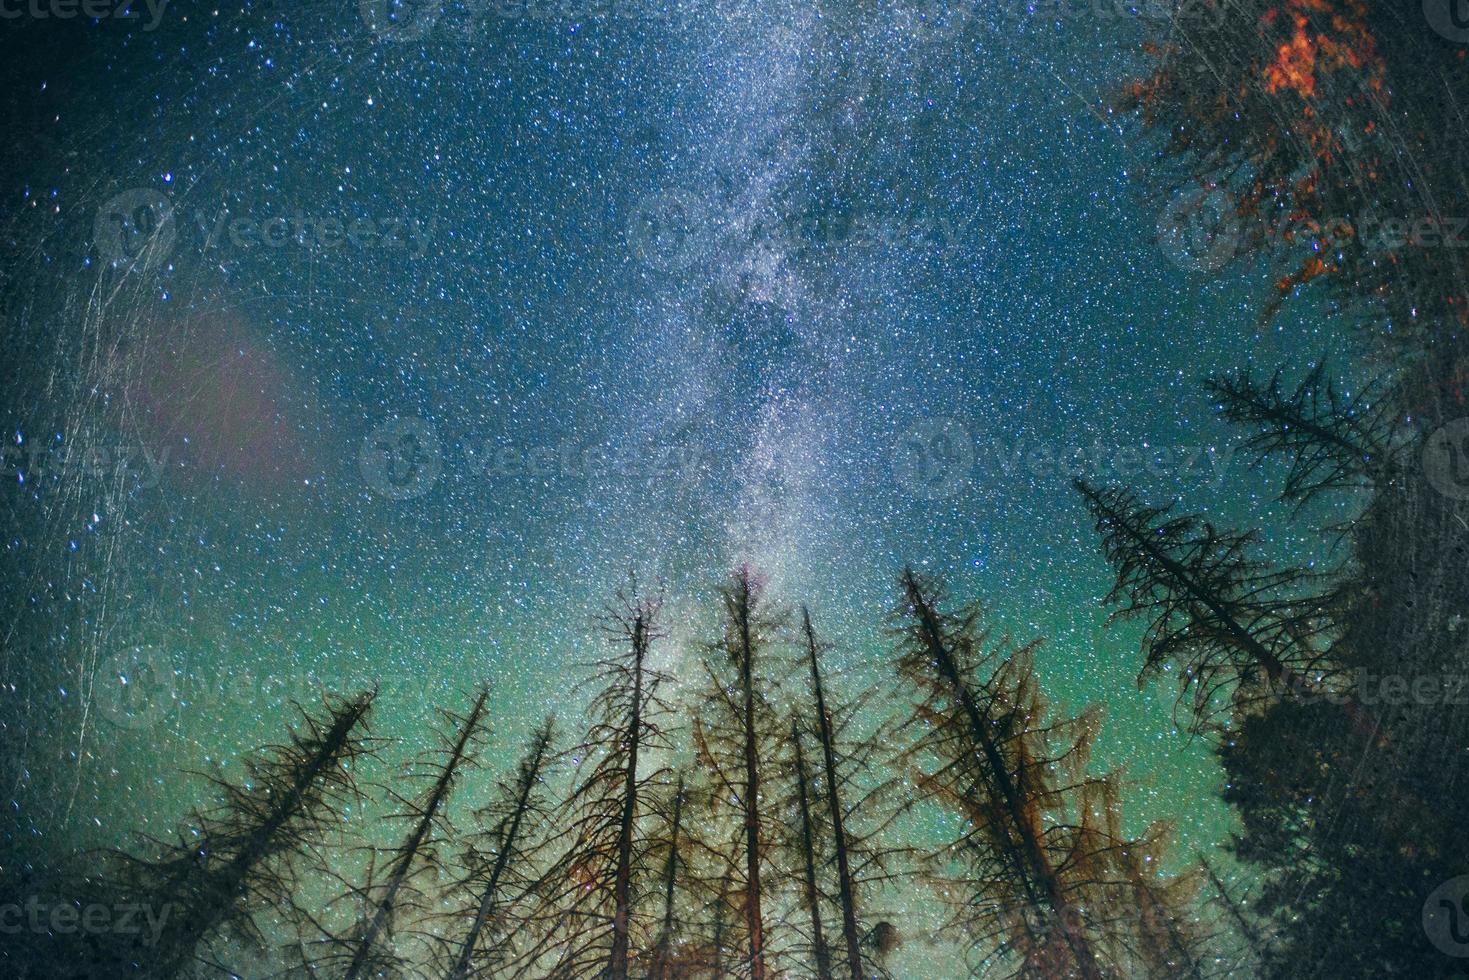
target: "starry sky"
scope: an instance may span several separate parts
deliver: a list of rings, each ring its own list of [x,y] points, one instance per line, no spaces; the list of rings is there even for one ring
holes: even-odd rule
[[[1269,475],[1249,469],[1198,388],[1201,373],[1247,364],[1301,363],[1342,346],[1324,325],[1291,315],[1258,330],[1248,271],[1216,276],[1159,230],[1169,211],[1145,181],[1149,155],[1133,124],[1108,110],[1155,21],[1120,4],[759,3],[716,0],[486,4],[176,3],[156,19],[8,21],[4,211],[6,639],[0,707],[28,765],[7,770],[7,820],[45,847],[115,841],[139,824],[170,823],[190,800],[174,771],[229,760],[276,735],[289,698],[381,679],[380,731],[418,739],[433,707],[485,675],[504,746],[567,697],[595,637],[591,618],[629,568],[668,585],[670,634],[658,656],[685,677],[712,633],[710,589],[735,563],[752,563],[783,602],[808,602],[833,641],[839,684],[884,685],[896,574],[906,562],[943,575],[1018,636],[1048,638],[1038,662],[1048,696],[1060,705],[1107,704],[1097,764],[1127,765],[1129,820],[1176,819],[1189,853],[1228,834],[1213,761],[1172,725],[1170,690],[1136,690],[1136,631],[1103,628],[1108,573],[1069,477],[1115,478],[1225,522],[1272,521],[1271,548],[1306,555],[1317,542],[1271,512]]]

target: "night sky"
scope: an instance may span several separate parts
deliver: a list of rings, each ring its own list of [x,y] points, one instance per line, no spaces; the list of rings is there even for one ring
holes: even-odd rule
[[[810,603],[847,691],[892,685],[886,624],[904,563],[946,575],[957,597],[981,597],[1016,636],[1048,638],[1038,666],[1049,698],[1068,709],[1105,702],[1097,765],[1126,765],[1129,830],[1158,818],[1178,821],[1181,863],[1229,833],[1213,759],[1173,725],[1171,688],[1136,689],[1137,633],[1103,626],[1109,574],[1069,478],[1115,479],[1228,524],[1270,519],[1270,546],[1299,555],[1320,542],[1270,512],[1271,479],[1248,468],[1196,382],[1208,370],[1306,363],[1343,345],[1325,326],[1287,316],[1258,331],[1249,270],[1221,280],[1169,230],[1169,209],[1144,180],[1149,153],[1133,124],[1107,109],[1155,21],[1106,3],[962,6],[912,2],[502,5],[424,4],[386,20],[354,3],[187,4],[178,0],[157,21],[7,21],[6,111],[18,133],[4,164],[5,646],[0,708],[26,767],[7,769],[7,824],[53,854],[173,825],[197,791],[176,770],[224,763],[279,735],[290,698],[381,680],[377,730],[422,748],[434,706],[459,704],[479,676],[492,681],[496,745],[511,746],[553,709],[575,729],[577,665],[597,641],[591,618],[629,569],[667,584],[670,616],[659,662],[686,681],[713,632],[711,589],[735,564],[750,562],[784,603]]]

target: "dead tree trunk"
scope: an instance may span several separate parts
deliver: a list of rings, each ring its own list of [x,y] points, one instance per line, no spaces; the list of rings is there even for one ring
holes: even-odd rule
[[[668,851],[665,859],[662,876],[664,907],[659,936],[654,949],[653,970],[656,978],[670,977],[669,967],[675,930],[676,907],[675,900],[676,887],[681,861],[680,855],[683,809],[685,798],[685,776],[679,774],[673,797],[673,806],[669,827]]]
[[[809,796],[810,773],[806,763],[799,724],[794,718],[791,725],[791,736],[796,758],[797,797],[803,877],[802,881],[804,900],[809,914],[814,958],[818,980],[832,980],[830,953],[826,943],[822,921],[820,891],[817,879],[814,829]]]
[[[822,747],[827,801],[831,823],[837,869],[839,898],[841,907],[843,936],[847,965],[852,980],[864,980],[849,851],[849,841],[845,830],[843,809],[838,789],[838,777],[831,718],[826,703],[823,683],[819,667],[817,643],[807,607],[802,606],[802,624],[806,643],[817,717],[817,729]]]
[[[947,645],[938,618],[911,569],[905,569],[903,583],[908,601],[917,621],[918,633],[935,669],[948,688],[967,721],[969,737],[983,755],[997,799],[1007,818],[1006,834],[1011,840],[1016,856],[1021,863],[1021,880],[1040,891],[1038,898],[1060,928],[1061,934],[1083,980],[1101,980],[1102,975],[1089,944],[1074,920],[1059,876],[1042,847],[1037,828],[1028,817],[1022,793],[1011,777],[1008,765],[995,739],[987,714],[959,669]]]
[[[760,860],[761,827],[759,812],[760,774],[756,733],[753,664],[754,654],[751,642],[751,583],[748,569],[741,569],[737,574],[730,595],[738,636],[739,679],[743,713],[744,821],[746,880],[745,911],[750,953],[751,980],[766,980]]]
[[[512,860],[522,860],[523,825],[535,809],[532,797],[541,779],[553,735],[549,720],[533,737],[530,748],[521,764],[514,792],[514,801],[510,813],[502,821],[494,841],[495,858],[480,896],[476,912],[447,976],[449,980],[466,980],[471,974],[472,962],[478,951],[481,936],[498,913],[503,900],[502,883]]]
[[[613,894],[614,907],[612,944],[608,972],[609,980],[627,980],[628,972],[631,868],[634,826],[638,800],[638,768],[643,722],[643,668],[648,645],[647,622],[640,609],[635,615],[632,627],[632,692],[627,734],[627,757],[617,847],[617,858]]]
[[[360,980],[375,969],[376,947],[381,936],[391,928],[399,908],[400,895],[429,840],[437,817],[454,784],[455,778],[469,755],[471,741],[479,732],[489,691],[485,684],[480,689],[469,715],[463,721],[457,738],[443,763],[425,801],[416,808],[416,819],[412,829],[389,862],[387,882],[364,929],[352,941],[355,947],[345,973],[345,980]]]

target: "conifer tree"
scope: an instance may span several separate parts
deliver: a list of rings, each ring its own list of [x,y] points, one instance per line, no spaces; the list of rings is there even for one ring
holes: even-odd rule
[[[148,838],[151,854],[144,857],[123,855],[117,890],[120,901],[156,909],[164,928],[151,942],[111,953],[134,963],[144,976],[162,979],[182,975],[199,962],[219,963],[213,944],[228,936],[262,949],[267,943],[256,918],[271,911],[282,913],[292,907],[303,852],[318,843],[325,832],[339,821],[344,807],[360,798],[355,777],[356,766],[375,749],[365,727],[376,693],[370,690],[349,698],[327,698],[321,716],[300,712],[301,719],[283,742],[246,761],[246,777],[235,781],[213,773],[206,776],[218,799],[214,806],[196,811],[172,842]],[[114,965],[93,964],[94,974],[133,972]]]
[[[522,958],[534,958],[535,946],[515,945],[522,933],[535,924],[531,919],[548,889],[544,874],[552,865],[544,856],[559,836],[551,829],[556,815],[546,788],[546,776],[554,754],[554,724],[549,718],[534,732],[519,763],[513,782],[500,781],[490,802],[477,812],[476,819],[484,829],[470,839],[462,861],[464,873],[449,889],[450,901],[457,901],[457,907],[446,916],[453,926],[442,954],[445,980],[467,980],[514,968]]]
[[[1197,963],[1197,949],[1182,921],[1185,885],[1152,871],[1165,835],[1160,827],[1137,841],[1122,835],[1117,775],[1090,774],[1088,764],[1098,719],[1094,710],[1072,718],[1053,718],[1039,690],[1032,663],[1036,644],[1018,645],[981,624],[978,606],[946,612],[942,587],[908,569],[901,578],[899,673],[917,695],[908,727],[916,739],[908,756],[917,770],[918,798],[944,807],[963,819],[961,835],[930,858],[955,908],[955,925],[965,930],[986,964],[1002,964],[1021,977],[1188,976]]]
[[[703,708],[694,726],[695,749],[714,783],[713,794],[732,808],[741,835],[737,854],[721,872],[730,878],[729,894],[742,919],[744,953],[739,959],[739,972],[753,980],[764,980],[769,974],[771,953],[765,915],[765,865],[770,845],[764,762],[776,757],[784,729],[769,699],[775,687],[763,664],[783,620],[779,613],[765,609],[760,580],[746,567],[740,567],[720,589],[724,613],[723,634],[704,665],[708,681]]]
[[[353,980],[369,977],[400,975],[408,967],[396,948],[400,933],[427,910],[420,881],[440,867],[442,849],[453,833],[446,814],[448,800],[467,769],[474,767],[487,727],[485,712],[490,688],[481,684],[467,715],[443,710],[447,731],[438,733],[439,749],[421,758],[413,782],[428,781],[425,790],[411,797],[388,787],[389,798],[401,808],[392,817],[409,825],[401,842],[381,853],[383,860],[379,871],[376,848],[364,883],[352,890],[351,896],[365,909],[361,918],[342,935],[326,930],[325,953],[314,960],[310,969]]]
[[[969,829],[942,853],[963,867],[961,877],[953,880],[958,921],[985,954],[994,942],[1017,964],[1018,976],[1073,976],[1094,980],[1104,976],[1087,923],[1071,912],[1088,904],[1061,869],[1078,858],[1045,831],[1042,818],[1060,804],[1061,792],[1045,771],[1075,758],[1073,744],[1052,757],[1038,743],[1048,740],[1036,726],[1033,686],[1025,666],[1029,651],[979,629],[977,608],[954,613],[942,610],[943,593],[935,582],[922,580],[909,568],[901,576],[904,599],[900,612],[902,647],[899,670],[918,697],[911,725],[918,739],[913,758],[920,768],[918,788],[924,796],[959,811]],[[995,674],[987,683],[977,673],[986,666]]]
[[[1251,430],[1243,447],[1260,461],[1271,455],[1284,456],[1289,466],[1280,497],[1301,507],[1328,491],[1374,488],[1388,479],[1396,445],[1393,414],[1396,404],[1381,378],[1367,383],[1355,393],[1342,392],[1327,375],[1324,361],[1314,365],[1292,389],[1284,388],[1280,370],[1263,383],[1246,370],[1213,375],[1204,381],[1205,390],[1215,398],[1219,413],[1228,421]]]
[[[1258,542],[1258,533],[1222,531],[1196,516],[1170,516],[1171,508],[1146,506],[1132,492],[1122,489],[1099,490],[1079,479],[1074,483],[1093,515],[1106,557],[1116,570],[1117,582],[1105,601],[1119,606],[1112,619],[1143,619],[1145,626],[1140,684],[1178,667],[1181,696],[1191,696],[1196,729],[1206,728],[1221,707],[1238,708],[1284,690],[1297,695],[1324,694],[1329,665],[1324,652],[1338,596],[1314,588],[1319,577],[1296,569],[1277,570],[1251,555]],[[1338,697],[1353,720],[1367,732],[1375,731],[1375,720],[1348,692]]]
[[[666,783],[671,772],[665,760],[675,747],[668,726],[672,711],[659,692],[669,678],[649,663],[653,643],[662,636],[660,625],[661,598],[642,595],[633,580],[616,597],[603,616],[602,627],[615,652],[591,665],[599,688],[590,708],[594,722],[585,741],[570,752],[583,766],[565,806],[569,850],[562,860],[568,871],[557,914],[559,949],[552,975],[571,977],[605,976],[611,980],[627,980],[634,958],[647,950],[648,919],[641,908],[650,874],[650,837],[645,823],[653,810],[653,789]]]

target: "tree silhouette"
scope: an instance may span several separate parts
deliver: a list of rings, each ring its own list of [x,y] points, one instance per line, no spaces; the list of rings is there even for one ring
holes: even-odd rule
[[[590,708],[594,722],[585,741],[570,753],[582,761],[583,770],[566,804],[570,850],[563,860],[569,875],[560,900],[561,950],[552,975],[574,977],[598,976],[626,980],[634,953],[634,940],[643,941],[636,909],[649,874],[649,840],[642,824],[651,811],[651,790],[666,781],[671,771],[661,759],[674,748],[665,725],[671,710],[658,691],[669,679],[647,662],[652,644],[659,636],[660,598],[641,595],[634,580],[618,594],[603,616],[602,627],[615,652],[591,665],[600,688]]]
[[[546,830],[556,815],[544,784],[553,753],[554,725],[549,718],[534,732],[518,766],[513,782],[500,782],[491,801],[477,812],[477,821],[487,828],[469,841],[463,860],[465,874],[448,890],[451,898],[462,895],[458,907],[448,914],[449,923],[468,925],[452,934],[443,954],[445,980],[467,980],[515,966],[518,958],[513,944],[519,933],[533,922],[512,918],[512,909],[529,897],[534,901],[543,898],[547,883],[541,871],[551,865],[544,856],[556,838]],[[534,949],[519,956],[534,959]]]
[[[723,635],[704,664],[708,680],[704,706],[694,726],[695,748],[715,784],[716,794],[731,804],[739,824],[741,838],[738,855],[723,872],[733,880],[729,893],[743,917],[745,953],[741,966],[752,980],[766,980],[770,952],[766,932],[762,870],[769,843],[766,837],[762,775],[763,761],[774,758],[784,730],[768,698],[774,685],[757,662],[762,660],[782,623],[780,613],[768,611],[762,601],[762,584],[747,567],[740,567],[719,590],[724,610]]]
[[[298,884],[298,857],[340,819],[342,807],[360,798],[353,773],[356,765],[375,748],[364,732],[376,691],[368,691],[349,698],[327,698],[321,717],[300,711],[300,722],[290,730],[287,740],[246,761],[246,777],[235,782],[214,774],[205,775],[218,800],[207,810],[197,810],[172,842],[146,838],[153,853],[146,857],[124,855],[117,888],[123,900],[170,912],[156,941],[127,950],[125,954],[147,977],[166,978],[180,975],[197,963],[218,962],[210,944],[229,933],[259,948],[267,945],[255,918],[267,910],[285,911],[291,906]]]
[[[1131,491],[1115,488],[1101,491],[1078,479],[1075,484],[1093,515],[1107,560],[1116,568],[1117,582],[1105,602],[1119,606],[1112,618],[1145,620],[1141,684],[1178,666],[1181,698],[1191,695],[1196,730],[1208,727],[1222,700],[1237,709],[1284,689],[1299,695],[1324,692],[1328,661],[1320,649],[1333,625],[1331,614],[1339,598],[1328,591],[1312,591],[1318,577],[1299,570],[1276,570],[1250,555],[1258,540],[1258,533],[1221,531],[1197,516],[1170,517],[1171,508],[1146,506]],[[1356,723],[1369,732],[1377,730],[1375,720],[1348,692],[1335,694]]]
[[[467,715],[443,711],[449,733],[440,732],[440,749],[419,760],[419,777],[431,781],[423,792],[412,798],[388,787],[389,797],[402,808],[392,817],[410,825],[402,841],[385,852],[380,876],[377,872],[376,849],[364,884],[352,890],[350,897],[363,903],[367,912],[342,936],[326,931],[325,952],[311,966],[350,980],[401,972],[404,963],[394,947],[397,933],[405,918],[424,912],[424,897],[418,885],[419,878],[440,865],[440,848],[453,833],[445,813],[446,803],[465,770],[473,765],[486,729],[485,707],[490,690],[482,684]]]
[[[795,757],[794,778],[797,801],[797,834],[801,873],[801,901],[809,920],[811,950],[818,980],[832,980],[831,953],[825,937],[823,922],[823,903],[817,877],[816,840],[820,832],[815,825],[811,796],[813,779],[804,754],[803,736],[799,722],[792,718],[790,735]]]
[[[655,941],[651,950],[648,974],[650,980],[676,980],[686,974],[679,944],[682,935],[679,902],[681,887],[688,872],[691,844],[684,822],[685,807],[688,800],[684,775],[679,773],[672,794],[664,837],[658,843],[664,854],[660,876],[662,912]]]
[[[1226,420],[1253,430],[1244,447],[1259,460],[1275,454],[1286,457],[1289,466],[1281,496],[1301,508],[1327,491],[1361,489],[1376,486],[1388,478],[1395,448],[1394,401],[1380,380],[1366,384],[1354,394],[1342,393],[1326,375],[1324,361],[1311,369],[1291,391],[1284,390],[1279,370],[1266,382],[1257,381],[1246,369],[1205,379],[1205,388],[1217,401],[1219,412]]]
[[[896,781],[888,770],[890,759],[883,746],[891,731],[886,723],[865,737],[845,738],[846,731],[871,704],[872,690],[852,701],[836,702],[829,698],[820,659],[828,647],[818,639],[808,607],[801,606],[801,651],[809,673],[812,704],[810,731],[820,747],[820,788],[815,803],[823,810],[822,835],[827,839],[833,889],[840,916],[840,941],[836,947],[842,972],[857,980],[871,976],[875,966],[864,956],[859,894],[880,888],[894,876],[890,866],[903,860],[912,852],[908,845],[888,841],[891,825],[902,809],[893,798]]]

